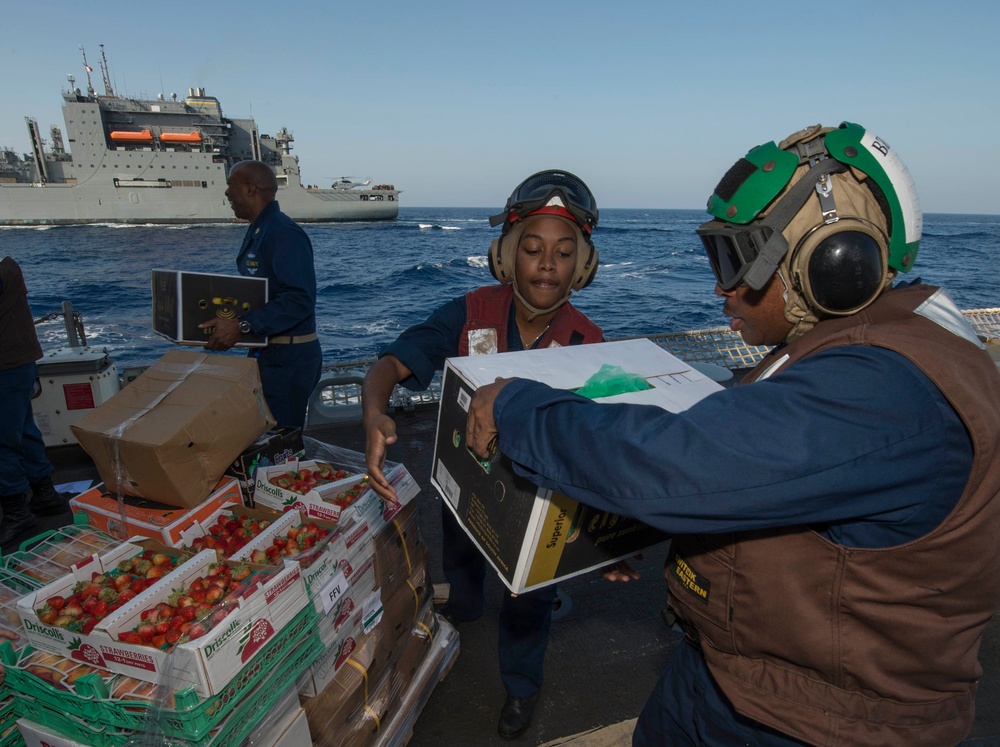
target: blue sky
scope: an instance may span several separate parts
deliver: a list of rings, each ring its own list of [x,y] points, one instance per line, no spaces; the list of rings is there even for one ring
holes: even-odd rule
[[[1000,213],[995,195],[1000,156],[998,101],[1000,4],[980,0],[809,3],[795,2],[553,2],[337,1],[142,3],[112,1],[96,3],[42,2],[8,4],[3,13],[5,43],[0,51],[5,106],[0,111],[0,145],[25,153],[29,148],[24,116],[33,116],[46,134],[51,124],[62,124],[60,94],[69,72],[86,85],[79,46],[84,45],[100,92],[99,45],[104,43],[117,93],[138,97],[205,87],[231,118],[253,115],[264,134],[286,126],[294,135],[304,181],[324,185],[341,175],[393,183],[404,190],[402,206],[500,206],[520,179],[542,168],[566,168],[587,180],[602,207],[701,208],[723,172],[751,147],[818,122],[833,126],[844,120],[859,122],[886,140],[910,168],[926,212]]]

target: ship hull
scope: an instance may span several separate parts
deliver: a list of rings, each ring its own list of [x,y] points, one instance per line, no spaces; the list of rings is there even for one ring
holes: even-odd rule
[[[131,99],[114,95],[106,78],[106,94],[99,97],[90,85],[87,91],[63,90],[63,112],[69,149],[65,148],[62,130],[54,125],[46,142],[36,121],[26,117],[31,152],[22,156],[0,147],[0,226],[31,226],[93,224],[183,224],[236,222],[225,192],[228,171],[238,162],[252,159],[265,164],[274,171],[281,210],[298,222],[379,221],[397,218],[399,192],[389,183],[370,188],[322,189],[302,184],[298,158],[291,153],[294,136],[284,127],[273,135],[261,134],[254,119],[225,117],[218,99],[205,95],[204,89],[190,89],[188,98]]]
[[[81,224],[184,224],[236,222],[222,184],[209,184],[206,188],[180,187],[74,185],[62,184],[41,185],[15,184],[0,185],[0,226],[76,225]],[[299,223],[394,220],[398,214],[397,191],[305,189],[299,186],[289,186],[278,190],[277,199],[283,211]]]

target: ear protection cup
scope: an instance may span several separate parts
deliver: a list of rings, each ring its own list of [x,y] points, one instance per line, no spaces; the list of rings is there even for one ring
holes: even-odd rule
[[[599,264],[599,253],[590,241],[586,241],[589,248],[588,256],[585,261],[581,264],[578,258],[577,266],[571,288],[576,291],[581,290],[593,282],[596,275]]]
[[[503,243],[506,236],[502,236],[492,240],[488,254],[488,266],[493,277],[502,284],[511,283],[514,278],[514,259],[513,252],[507,252],[507,261],[505,266],[504,258],[501,252]]]
[[[875,226],[859,219],[847,218],[833,223],[819,226],[804,237],[789,260],[794,281],[808,304],[822,316],[843,316],[855,313],[871,304],[884,288],[888,275],[888,247],[886,239]]]

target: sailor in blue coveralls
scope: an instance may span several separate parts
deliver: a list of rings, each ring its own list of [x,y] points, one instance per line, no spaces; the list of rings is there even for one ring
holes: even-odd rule
[[[713,219],[699,227],[725,314],[746,344],[775,346],[738,386],[714,393],[680,414],[633,404],[599,404],[530,380],[508,379],[478,388],[472,401],[466,439],[478,454],[487,455],[493,443],[521,476],[601,510],[637,518],[673,535],[666,569],[671,608],[686,635],[637,721],[633,746],[846,745],[893,747],[956,745],[972,728],[983,630],[1000,606],[1000,376],[975,332],[940,287],[893,281],[912,268],[920,241],[921,213],[909,173],[883,139],[848,121],[836,128],[811,127],[753,149],[726,173],[707,204]]]
[[[215,319],[200,326],[214,328],[206,346],[209,350],[229,350],[244,333],[269,338],[266,348],[252,350],[250,356],[257,357],[264,394],[277,426],[304,426],[307,402],[321,375],[322,354],[316,331],[316,282],[312,246],[307,234],[297,223],[281,212],[276,201],[277,181],[271,168],[259,161],[243,161],[234,165],[230,171],[226,193],[236,217],[251,221],[236,259],[240,275],[269,278],[268,299],[266,304],[238,319]]]
[[[598,256],[589,236],[599,217],[593,195],[582,181],[565,171],[545,171],[528,178],[513,193],[503,213],[490,219],[493,226],[503,224],[501,237],[491,243],[488,266],[501,285],[487,285],[444,304],[425,321],[408,329],[386,348],[366,376],[362,390],[367,466],[371,486],[385,500],[395,502],[395,492],[382,473],[387,446],[397,441],[395,423],[386,413],[386,405],[397,382],[415,391],[425,390],[448,357],[523,350],[560,345],[600,342],[603,338],[601,330],[568,302],[570,293],[589,285],[598,267]],[[530,725],[542,680],[542,672],[556,590],[555,585],[519,595],[504,592],[499,621],[499,663],[507,698],[501,711],[498,734],[511,740],[523,734]],[[441,614],[456,623],[478,619],[485,611],[484,584],[487,562],[448,509],[443,510],[443,567],[450,586],[448,602]],[[627,580],[635,575],[625,569],[604,574],[611,580]]]

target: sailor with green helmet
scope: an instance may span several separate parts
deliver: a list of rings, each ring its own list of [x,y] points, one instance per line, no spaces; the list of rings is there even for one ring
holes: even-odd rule
[[[698,228],[732,327],[747,343],[774,348],[738,387],[717,392],[680,415],[634,405],[600,404],[533,382],[511,379],[481,388],[472,403],[467,438],[480,454],[494,437],[521,475],[592,506],[641,519],[674,535],[666,568],[671,610],[685,636],[639,718],[634,745],[955,745],[967,735],[973,723],[979,647],[984,627],[1000,605],[1000,438],[1000,374],[961,314],[940,288],[895,281],[913,267],[920,240],[921,214],[908,172],[885,141],[853,123],[834,128],[808,127],[783,141],[754,148],[725,174],[708,203],[713,219]]]

